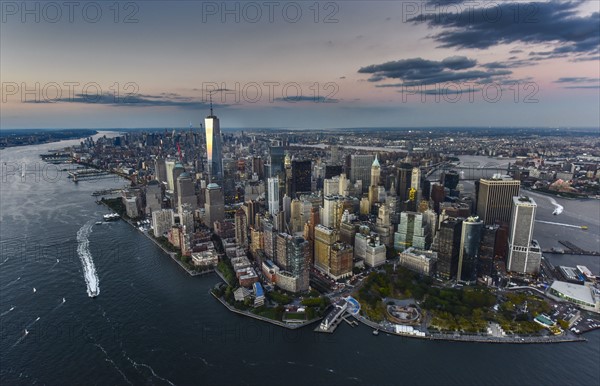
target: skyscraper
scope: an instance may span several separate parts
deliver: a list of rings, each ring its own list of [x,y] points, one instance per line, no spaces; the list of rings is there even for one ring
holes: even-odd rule
[[[175,188],[175,182],[173,178],[173,171],[175,167],[176,164],[176,160],[172,159],[166,159],[165,162],[166,175],[167,189],[168,190],[172,192]]]
[[[214,183],[210,183],[206,188],[205,192],[206,196],[205,205],[205,224],[210,228],[214,227],[214,222],[220,220],[224,220],[224,202],[223,193],[221,189],[218,185]]]
[[[402,251],[412,246],[418,249],[428,250],[431,241],[430,237],[431,233],[427,223],[426,222],[426,218],[422,213],[412,212],[402,212],[400,216],[400,223],[397,228],[397,231],[394,235],[394,248],[398,251]]]
[[[271,215],[276,215],[279,211],[279,177],[268,177],[268,210]]]
[[[533,238],[534,224],[537,205],[532,198],[524,196],[513,197],[513,206],[509,238],[509,252],[507,262],[507,270],[523,274],[534,274],[539,272],[541,260],[541,250],[537,242]]]
[[[477,203],[477,214],[485,225],[492,225],[496,223],[508,223],[510,222],[513,197],[518,196],[520,187],[520,181],[511,178],[507,176],[496,175],[491,179],[480,179]]]
[[[458,269],[458,264],[461,234],[461,227],[462,219],[448,218],[441,223],[438,231],[436,237],[435,249],[438,253],[438,257],[437,270],[439,275],[444,279],[448,280],[455,277]]]
[[[235,214],[235,236],[237,244],[247,249],[248,245],[248,226],[246,212],[240,207]]]
[[[209,171],[209,181],[211,182],[220,183],[223,177],[223,170],[222,161],[223,157],[222,150],[222,143],[219,119],[213,114],[212,103],[211,104],[211,108],[210,115],[205,118],[206,144],[207,156],[207,160]]]
[[[178,212],[181,212],[181,208],[184,204],[188,204],[192,207],[192,211],[196,209],[197,205],[197,197],[195,191],[195,187],[190,174],[186,172],[183,172],[177,177],[176,182],[177,203],[178,207]]]
[[[350,161],[350,177],[352,184],[361,179],[362,183],[363,190],[369,187],[371,182],[370,179],[371,167],[375,158],[371,155],[352,155]]]
[[[309,274],[311,258],[310,257],[310,243],[302,237],[295,237],[289,236],[287,239],[287,253],[286,270],[287,270],[297,277],[297,291],[301,292],[309,290]]]
[[[409,196],[409,191],[411,186],[412,172],[412,165],[408,163],[402,163],[398,169],[397,178],[397,194],[400,202],[404,202],[408,200]]]
[[[473,283],[476,281],[477,275],[477,267],[481,242],[483,233],[483,222],[477,217],[470,217],[463,221],[462,226],[461,240],[460,247],[458,265],[457,280],[462,282]]]
[[[291,160],[291,179],[289,183],[290,188],[288,194],[292,198],[296,198],[298,194],[303,193],[311,193],[311,178],[312,168],[310,160],[298,161],[300,160]]]
[[[369,188],[368,194],[370,206],[372,207],[374,203],[379,201],[379,194],[380,172],[381,174],[380,165],[377,155],[376,155],[371,167],[371,182]]]

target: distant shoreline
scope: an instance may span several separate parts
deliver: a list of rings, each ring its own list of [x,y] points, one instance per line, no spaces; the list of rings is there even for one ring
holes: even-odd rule
[[[21,129],[23,130],[4,130],[0,131],[0,150],[10,148],[30,146],[40,145],[59,142],[67,140],[71,140],[85,138],[98,134],[99,130],[91,129],[37,130]]]

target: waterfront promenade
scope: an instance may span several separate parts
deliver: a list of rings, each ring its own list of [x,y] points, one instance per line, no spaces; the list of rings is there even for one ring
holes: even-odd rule
[[[230,311],[240,315],[253,318],[258,320],[276,325],[282,327],[293,330],[301,328],[316,322],[322,318],[316,318],[300,323],[287,323],[274,320],[269,318],[254,314],[248,311],[239,310],[230,305],[223,299],[218,297],[211,291],[208,292],[222,304]]]
[[[398,333],[390,326],[380,324],[369,320],[358,315],[353,317],[367,326],[389,334],[404,337],[430,340],[451,341],[485,343],[499,343],[522,344],[557,343],[578,342],[586,342],[585,338],[575,336],[563,335],[556,336],[552,335],[545,336],[513,335],[501,337],[479,334],[442,333],[435,333],[427,332],[425,336],[411,335]]]
[[[150,240],[156,245],[166,254],[191,276],[198,276],[214,272],[216,270],[212,269],[202,271],[194,271],[187,268],[177,257],[177,253],[169,251],[163,246],[153,237],[146,231],[141,231],[132,220],[126,218],[121,215],[121,219],[126,222],[146,236]],[[108,208],[112,210],[105,201],[98,201]]]

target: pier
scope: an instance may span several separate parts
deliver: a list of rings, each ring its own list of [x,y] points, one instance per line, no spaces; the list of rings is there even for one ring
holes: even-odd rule
[[[546,249],[542,251],[543,253],[556,254],[581,255],[592,256],[600,256],[600,252],[596,251],[588,251],[581,248],[569,241],[565,240],[558,240],[558,242],[567,248],[566,250],[558,249],[552,248],[554,249]]]
[[[88,180],[89,179],[105,178],[111,175],[109,172],[95,169],[79,169],[77,170],[68,172],[68,178],[71,178],[73,182],[77,182],[84,179]]]

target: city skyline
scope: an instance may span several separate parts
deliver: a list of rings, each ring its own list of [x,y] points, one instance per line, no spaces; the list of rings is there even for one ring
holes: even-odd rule
[[[271,10],[262,3],[179,2],[124,2],[115,4],[82,2],[74,10],[48,7],[42,3],[3,3],[1,29],[2,129],[25,128],[118,128],[198,126],[209,109],[208,94],[214,92],[215,111],[228,117],[225,128],[450,127],[599,127],[599,5],[594,2],[453,2],[453,6],[426,2],[281,2]]]

